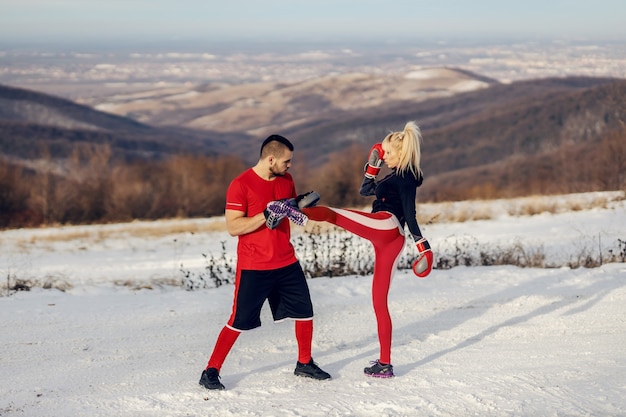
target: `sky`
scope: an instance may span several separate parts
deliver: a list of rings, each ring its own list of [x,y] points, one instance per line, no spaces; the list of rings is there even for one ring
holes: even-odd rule
[[[263,0],[231,0],[227,1],[191,0],[0,0],[0,43],[41,42],[141,41],[209,40],[214,41],[237,40],[264,41],[327,41],[353,39],[391,41],[409,38],[515,38],[526,37],[626,40],[626,2],[622,0],[531,0],[524,1],[484,0],[467,1],[463,0]]]

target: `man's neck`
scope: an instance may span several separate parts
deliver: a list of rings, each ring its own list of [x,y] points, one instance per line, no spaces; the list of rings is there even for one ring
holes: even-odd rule
[[[257,175],[263,179],[269,181],[273,180],[277,177],[270,171],[271,170],[263,165],[263,164],[258,163],[253,167],[252,168]]]

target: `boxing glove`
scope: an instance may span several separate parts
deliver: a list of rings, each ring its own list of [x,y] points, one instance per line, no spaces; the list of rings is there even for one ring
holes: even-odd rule
[[[364,168],[364,173],[365,177],[373,179],[378,175],[381,169],[384,159],[384,151],[381,143],[377,143],[371,147],[368,157],[368,161]]]
[[[428,241],[424,238],[420,237],[416,244],[418,255],[417,260],[413,263],[412,268],[414,274],[420,278],[425,278],[431,272],[433,264],[433,254]]]

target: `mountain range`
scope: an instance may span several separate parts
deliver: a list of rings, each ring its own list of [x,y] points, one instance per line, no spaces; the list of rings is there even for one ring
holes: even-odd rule
[[[409,119],[417,122],[423,133],[423,168],[432,185],[424,195],[437,196],[446,191],[450,196],[467,187],[499,188],[555,174],[550,167],[573,172],[580,158],[601,158],[602,142],[613,132],[623,132],[626,113],[626,79],[576,77],[539,79],[504,84],[482,76],[451,68],[435,68],[414,72],[401,77],[380,75],[338,74],[296,83],[260,83],[237,85],[209,85],[153,90],[78,103],[33,91],[0,85],[0,156],[14,162],[36,160],[44,153],[58,159],[67,158],[75,143],[108,144],[117,160],[164,158],[171,154],[237,155],[250,164],[256,160],[260,139],[271,133],[280,133],[290,138],[297,146],[298,158],[306,160],[308,166],[321,166],[334,156],[360,149],[362,160],[371,145],[393,130],[400,130]],[[544,184],[534,192],[555,192]]]

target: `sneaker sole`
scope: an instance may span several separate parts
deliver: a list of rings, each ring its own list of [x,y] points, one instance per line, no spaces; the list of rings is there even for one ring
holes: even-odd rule
[[[295,376],[308,378],[316,380],[329,380],[333,377],[317,378],[309,374],[303,373],[298,373],[294,372],[294,374]]]
[[[198,384],[202,387],[207,390],[213,391],[224,390],[225,390],[225,386],[221,385],[222,386],[207,386],[203,384]]]
[[[372,378],[378,378],[385,379],[392,378],[396,375],[390,374],[392,375],[380,374],[372,374],[364,373],[365,376]]]

